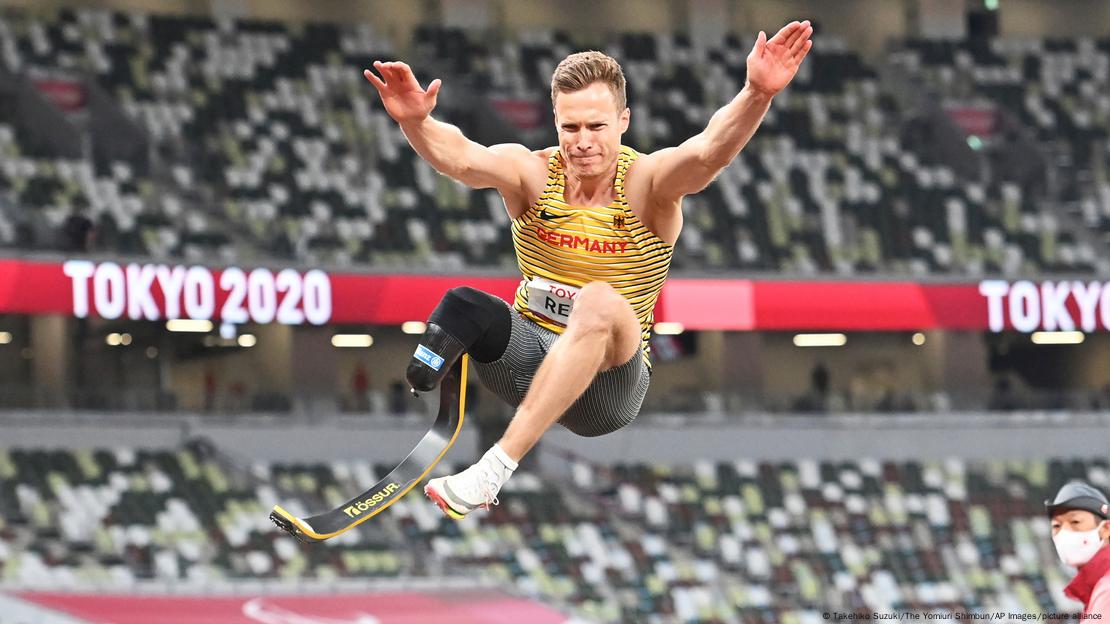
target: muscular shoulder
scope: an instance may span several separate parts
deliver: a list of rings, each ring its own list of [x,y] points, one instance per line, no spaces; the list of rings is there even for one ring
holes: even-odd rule
[[[547,181],[547,163],[550,156],[558,148],[550,148],[539,150],[532,150],[521,144],[501,144],[490,147],[500,155],[510,159],[519,175],[520,185],[519,190],[510,191],[506,189],[501,190],[509,216],[514,219],[523,214],[542,194]]]
[[[672,244],[677,240],[682,225],[681,208],[681,200],[667,197],[653,189],[658,168],[659,155],[668,150],[661,150],[647,154],[642,154],[631,163],[625,178],[625,194],[630,206],[644,225],[667,243]]]
[[[668,148],[648,153],[637,153],[637,156],[630,166],[626,178],[625,186],[629,189],[643,187],[645,191],[650,189],[651,183],[659,162],[664,154],[669,150],[673,150],[675,148]]]
[[[676,148],[672,147],[662,149],[651,152],[642,152],[638,153],[634,163],[641,171],[649,171],[655,169],[660,161],[665,160],[668,154],[673,153]]]
[[[649,153],[641,153],[630,165],[625,180],[626,193],[632,201],[633,197],[642,202],[655,202],[659,199],[653,191],[653,187],[660,161],[664,159],[666,152],[675,148],[668,148]],[[678,205],[672,201],[662,202],[668,205]]]
[[[490,146],[490,150],[502,158],[511,160],[517,166],[528,168],[533,168],[540,165],[546,166],[546,162],[549,155],[549,150],[532,150],[522,144],[512,143],[505,143]]]
[[[548,162],[550,158],[559,148],[554,147],[550,147],[545,149],[535,150],[528,150],[528,154],[526,158],[529,164],[527,170],[528,177],[525,181],[529,192],[529,199],[533,201],[541,194],[546,184],[548,173]]]
[[[511,150],[510,156],[517,162],[522,164],[528,169],[532,171],[541,170],[546,173],[548,159],[558,148],[549,148],[538,150],[532,150],[523,145],[515,144],[507,144],[503,146]]]
[[[535,159],[541,163],[543,167],[546,176],[548,164],[552,156],[559,152],[559,147],[548,147],[542,149],[533,151],[531,152]]]

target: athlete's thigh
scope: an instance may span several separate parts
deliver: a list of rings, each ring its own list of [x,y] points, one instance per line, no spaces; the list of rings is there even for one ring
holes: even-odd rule
[[[540,365],[558,336],[523,317],[516,309],[510,309],[512,323],[509,341],[501,358],[491,363],[480,363],[472,360],[472,364],[484,386],[513,407],[518,406],[525,396]]]
[[[573,309],[568,319],[566,332],[587,331],[597,330],[610,336],[601,371],[615,368],[629,361],[632,355],[638,351],[641,344],[641,328],[631,304],[611,286],[603,282],[593,282],[584,286],[576,297]]]
[[[578,435],[590,437],[611,433],[631,423],[638,414],[650,384],[650,373],[642,353],[638,349],[628,361],[598,374],[583,394],[560,419],[560,424]]]

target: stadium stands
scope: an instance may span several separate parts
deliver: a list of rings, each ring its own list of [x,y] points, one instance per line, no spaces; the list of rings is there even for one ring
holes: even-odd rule
[[[1092,270],[1096,249],[1075,240],[1049,211],[1042,211],[1012,183],[961,180],[952,168],[928,163],[890,132],[905,120],[895,100],[883,92],[876,70],[837,40],[826,37],[802,68],[794,85],[778,99],[753,143],[711,187],[690,202],[677,266],[850,273],[883,270],[905,273],[981,273]],[[747,45],[731,35],[719,46],[693,46],[685,36],[618,34],[607,50],[625,62],[634,117],[629,142],[643,151],[676,144],[700,130],[714,110],[729,100],[743,86]],[[547,75],[530,67],[551,67],[569,48],[566,35],[532,36],[521,50],[521,69],[528,76]],[[493,86],[510,89],[522,80],[491,79]],[[514,58],[498,49],[484,64],[497,67],[499,58]]]
[[[9,36],[7,62],[13,69],[31,71],[93,71],[130,115],[142,121],[163,156],[169,158],[182,178],[210,188],[211,210],[243,233],[243,242],[266,257],[295,258],[315,263],[372,262],[379,266],[425,264],[460,265],[456,247],[484,250],[489,239],[508,240],[502,229],[448,218],[442,225],[427,217],[438,210],[475,211],[489,219],[489,198],[469,194],[416,162],[398,129],[374,106],[358,68],[370,58],[390,55],[389,46],[365,27],[346,29],[327,24],[298,28],[277,24],[127,15],[82,10],[60,12],[52,23],[19,15],[0,34]]]
[[[898,55],[897,62],[911,77],[930,85],[949,104],[985,102],[996,105],[1019,121],[1003,129],[1007,132],[1030,131],[1048,154],[1056,154],[1064,166],[1060,167],[1059,195],[1065,206],[1087,225],[1105,232],[1110,228],[1110,185],[1107,168],[1110,152],[1107,130],[1110,113],[1110,39],[995,39],[988,42],[910,40]],[[1012,168],[1030,160],[1028,156],[1013,155],[997,165],[997,175],[1013,174]]]
[[[573,478],[565,483],[524,471],[509,482],[497,507],[475,519],[451,522],[418,495],[411,495],[371,523],[322,545],[303,546],[269,527],[265,512],[278,498],[298,513],[334,504],[387,467],[357,461],[310,465],[234,464],[209,444],[197,442],[177,450],[122,449],[87,451],[12,449],[0,453],[0,580],[19,587],[75,588],[95,584],[125,591],[153,579],[201,587],[220,580],[365,578],[397,576],[483,575],[598,622],[806,622],[824,611],[1057,612],[1073,609],[1059,591],[1066,581],[1050,542],[1041,502],[1057,484],[1075,477],[1110,486],[1107,460],[947,461],[728,462],[687,465],[596,465],[570,459]]]
[[[87,160],[36,158],[22,154],[11,125],[0,124],[0,152],[4,155],[0,170],[0,186],[11,194],[12,205],[0,211],[0,242],[12,246],[84,251],[99,249],[121,254],[153,257],[217,258],[227,261],[234,259],[236,251],[227,235],[213,231],[205,215],[187,207],[181,197],[172,191],[158,191],[152,181],[137,176],[129,163],[121,161],[106,163],[104,170]],[[67,221],[77,215],[88,220],[96,233],[95,240],[69,240],[65,233]]]
[[[120,210],[145,226],[119,249],[167,255],[181,252],[190,244],[248,257],[291,258],[315,264],[371,264],[376,267],[512,267],[513,259],[499,199],[490,191],[471,192],[437,175],[414,155],[357,71],[372,59],[393,57],[392,45],[368,26],[306,25],[114,13],[83,9],[61,11],[50,18],[8,11],[0,23],[3,62],[16,73],[78,76],[90,71],[132,118],[141,121],[179,186],[199,188],[197,204],[182,210],[178,201],[147,197]],[[958,274],[1094,271],[1101,246],[1075,234],[1075,226],[1020,186],[997,176],[971,180],[930,159],[897,133],[911,113],[887,92],[879,72],[834,37],[826,37],[805,64],[793,88],[778,99],[752,146],[707,191],[689,201],[685,232],[676,257],[676,268],[787,271],[799,274],[872,272]],[[717,45],[694,44],[683,35],[614,34],[605,48],[625,62],[635,120],[627,142],[645,151],[677,143],[701,129],[710,114],[742,86],[747,40],[731,36]],[[1082,131],[1106,115],[1102,65],[1077,71],[1078,59],[1105,59],[1103,47],[1081,44],[1076,50],[1040,66],[1019,54],[1008,66],[996,68],[998,55],[960,56],[945,48],[909,47],[925,66],[940,69],[921,75],[929,84],[949,85],[970,61],[980,82],[1004,85],[988,91],[1013,106],[1018,81],[1069,66],[1071,77],[1043,96],[1026,98],[1024,120],[1051,135],[1058,121],[1085,183],[1066,189],[1085,223],[1101,226],[1110,209],[1103,170],[1082,168],[1106,150],[1104,136]],[[425,26],[417,31],[414,63],[420,76],[443,75],[451,86],[543,102],[547,74],[560,57],[579,46],[565,33],[526,33],[500,43],[479,32]],[[15,228],[9,213],[0,229],[10,242]],[[130,218],[119,229],[131,232]]]

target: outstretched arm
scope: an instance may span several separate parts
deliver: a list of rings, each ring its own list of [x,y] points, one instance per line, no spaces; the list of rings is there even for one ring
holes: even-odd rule
[[[769,40],[762,30],[747,60],[747,83],[737,96],[713,115],[705,130],[676,147],[661,150],[640,159],[650,179],[652,196],[660,200],[656,205],[672,205],[683,196],[701,191],[730,163],[755,133],[776,94],[789,84],[812,45],[812,27],[808,21],[789,23]]]
[[[516,195],[522,189],[521,160],[534,156],[525,146],[514,144],[506,144],[487,147],[467,139],[457,127],[434,119],[431,115],[442,83],[439,79],[433,80],[426,90],[421,88],[409,66],[401,62],[376,62],[373,67],[381,74],[381,78],[369,69],[364,70],[364,76],[378,91],[387,112],[399,125],[414,150],[437,171],[473,188],[495,188],[507,195]]]

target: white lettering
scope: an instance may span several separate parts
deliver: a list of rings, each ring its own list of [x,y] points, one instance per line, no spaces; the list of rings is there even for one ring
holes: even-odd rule
[[[1047,331],[1074,331],[1075,327],[1074,322],[1066,306],[1066,302],[1070,289],[1068,282],[1042,282],[1041,287],[1041,299],[1043,314],[1043,328]]]
[[[126,316],[133,320],[149,320],[186,318],[215,319],[217,295],[226,297],[218,316],[224,321],[239,324],[251,321],[264,324],[274,322],[295,325],[307,322],[320,326],[331,320],[333,304],[330,277],[322,271],[315,270],[302,274],[289,267],[276,275],[268,269],[258,268],[247,273],[235,267],[223,269],[218,285],[213,271],[200,265],[191,267],[133,263],[123,266],[114,262],[95,263],[84,259],[63,262],[62,271],[71,280],[72,308],[75,318],[85,318],[92,312],[108,320]],[[567,287],[563,294],[571,299],[578,293]]]
[[[303,279],[304,291],[303,295],[305,317],[312,325],[323,325],[331,319],[332,311],[332,293],[330,279],[325,272],[314,269],[307,272]]]
[[[175,266],[171,269],[164,265],[157,265],[156,270],[156,276],[164,296],[165,318],[170,319],[176,319],[180,317],[181,299],[186,272],[185,268],[181,266]]]
[[[1099,302],[1099,310],[1101,323],[1104,329],[1110,330],[1110,287],[1103,287]]]
[[[1010,290],[1009,301],[1010,320],[1015,330],[1025,333],[1029,333],[1037,329],[1040,324],[1040,311],[1039,292],[1036,286],[1030,281],[1023,280],[1014,283]]]
[[[155,265],[140,265],[133,263],[127,266],[127,306],[129,319],[137,320],[144,318],[148,320],[156,320],[160,317],[158,307],[152,295],[151,287],[156,275]]]
[[[184,283],[184,305],[187,318],[196,319],[209,319],[213,316],[215,305],[214,281],[211,272],[203,267],[195,266],[189,268],[186,272]]]
[[[248,277],[248,309],[254,322],[265,324],[274,321],[277,309],[277,305],[274,274],[267,269],[263,268],[258,268],[251,271]]]
[[[125,279],[123,271],[119,265],[109,262],[104,262],[97,267],[93,277],[94,304],[97,312],[102,318],[112,320],[120,317],[123,313],[126,303]]]
[[[246,276],[240,268],[230,267],[222,272],[220,280],[220,288],[229,294],[221,311],[221,318],[224,322],[238,324],[246,323],[249,319],[248,313],[243,304],[246,297],[246,289],[247,283]]]
[[[279,272],[275,281],[277,292],[285,294],[278,307],[277,318],[278,323],[290,325],[301,325],[305,319],[305,315],[299,308],[301,301],[303,286],[302,278],[296,270],[288,268]]]
[[[73,311],[76,318],[86,318],[89,311],[89,303],[88,280],[93,274],[95,270],[95,266],[92,262],[84,260],[72,260],[64,262],[63,273],[72,279]]]
[[[1003,309],[1003,300],[1009,290],[1009,285],[1004,280],[983,280],[979,286],[979,291],[981,295],[987,298],[988,308],[988,324],[991,331],[998,332],[1004,331],[1005,321]]]
[[[1101,288],[1099,282],[1092,282],[1085,284],[1079,281],[1075,281],[1071,283],[1072,294],[1077,303],[1080,314],[1080,326],[1084,332],[1092,332],[1096,330],[1096,309]]]

